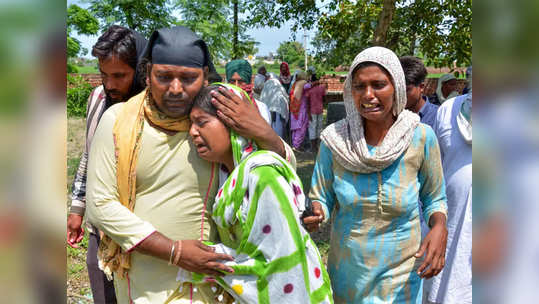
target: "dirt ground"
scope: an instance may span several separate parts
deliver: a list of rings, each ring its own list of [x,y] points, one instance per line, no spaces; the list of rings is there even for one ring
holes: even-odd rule
[[[86,256],[87,240],[87,235],[77,250],[66,245],[67,255],[67,303],[93,303],[89,281],[85,262]],[[85,119],[81,118],[70,118],[68,121],[68,157],[67,161],[68,169],[68,181],[67,188],[68,194],[70,194],[71,186],[81,156],[84,150],[85,138]],[[306,152],[296,152],[297,166],[297,172],[302,181],[305,193],[309,192],[314,163],[316,155]],[[324,263],[326,263],[329,246],[329,226],[324,226],[319,231],[311,234],[312,238],[316,243],[322,255]],[[70,203],[70,199],[68,199],[68,204]]]

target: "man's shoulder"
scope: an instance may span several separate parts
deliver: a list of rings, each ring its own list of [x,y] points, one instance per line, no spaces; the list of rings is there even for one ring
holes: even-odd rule
[[[103,85],[101,85],[96,87],[92,90],[92,91],[90,95],[90,100],[93,102],[100,100],[104,100],[106,97],[106,96]]]
[[[429,111],[436,112],[440,106],[432,103],[428,101],[426,102],[427,110]]]
[[[431,104],[439,106],[440,104],[438,97],[436,94],[432,94],[434,95],[428,96],[428,102],[432,103]]]
[[[122,108],[125,103],[121,102],[119,103],[117,103],[111,106],[104,112],[102,117],[101,120],[108,119],[115,120],[116,118],[119,114]]]
[[[90,114],[95,111],[93,109],[100,105],[105,103],[106,99],[106,94],[102,85],[99,86],[93,89],[88,98],[88,105],[87,103],[88,114]]]

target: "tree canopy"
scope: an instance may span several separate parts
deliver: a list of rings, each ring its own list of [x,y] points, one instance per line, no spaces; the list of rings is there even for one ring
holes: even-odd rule
[[[472,15],[471,0],[443,1],[419,0],[376,0],[368,1],[346,0],[320,0],[318,7],[315,0],[270,1],[254,0],[248,2],[247,6],[251,14],[249,21],[250,26],[262,26],[279,27],[288,21],[292,21],[292,30],[318,28],[313,44],[316,49],[316,58],[328,66],[335,66],[345,63],[350,63],[358,52],[367,47],[374,45],[383,45],[393,50],[399,55],[418,55],[424,58],[428,65],[452,67],[454,62],[459,66],[471,64],[472,45],[471,27]]]
[[[281,42],[277,50],[278,59],[286,62],[290,65],[299,66],[304,67],[304,48],[302,44],[296,41],[289,41],[287,42]]]
[[[471,0],[443,1],[419,0],[372,0],[368,1],[346,0],[278,0],[272,1],[256,0],[83,0],[90,4],[88,9],[101,23],[101,30],[112,24],[118,24],[126,26],[148,36],[154,29],[178,24],[187,26],[201,36],[208,44],[214,58],[240,58],[257,52],[255,39],[245,34],[249,28],[264,27],[280,27],[286,22],[291,22],[292,38],[301,30],[316,28],[317,32],[312,42],[315,49],[313,53],[317,62],[329,67],[350,63],[358,52],[367,47],[374,45],[383,45],[393,50],[399,55],[414,55],[424,58],[427,65],[451,67],[469,65],[471,61],[472,42],[471,27],[472,14]],[[79,8],[72,11],[73,21],[86,19],[91,24],[96,24]],[[70,53],[79,53],[76,43],[71,43]]]
[[[125,26],[138,32],[147,37],[156,29],[172,25],[176,19],[172,14],[172,9],[168,0],[86,0],[89,5],[88,10],[101,21],[101,29],[103,30],[114,24]]]
[[[86,10],[72,3],[67,10],[66,26],[67,36],[67,57],[70,58],[76,57],[82,54],[83,55],[88,51],[81,47],[80,41],[72,36],[74,32],[81,34],[90,35],[98,33],[99,25],[98,20],[94,17]],[[68,63],[67,68],[69,72],[75,72],[78,70],[73,65]]]
[[[230,58],[242,58],[247,55],[257,53],[256,45],[259,44],[251,37],[245,33],[247,29],[245,22],[238,21],[238,39],[235,55],[233,42],[234,32],[233,19],[233,3],[229,0],[176,0],[174,7],[180,11],[180,17],[176,24],[188,27],[199,35],[207,43],[213,58],[219,59]]]

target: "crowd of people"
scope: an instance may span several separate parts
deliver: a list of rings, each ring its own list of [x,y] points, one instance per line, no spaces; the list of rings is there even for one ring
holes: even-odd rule
[[[232,60],[225,65],[225,80],[215,71],[207,44],[189,29],[181,26],[155,30],[147,41],[135,31],[112,25],[98,40],[91,51],[99,63],[103,84],[95,89],[88,100],[86,144],[73,185],[72,201],[67,226],[67,243],[75,248],[84,236],[83,221],[85,215],[89,232],[87,263],[94,303],[472,303],[471,239],[472,182],[471,175],[472,119],[471,68],[467,93],[459,96],[454,75],[440,76],[435,96],[424,96],[427,71],[420,59],[412,56],[397,57],[393,51],[379,46],[358,51],[345,80],[343,94],[346,117],[326,127],[323,120],[327,88],[313,71],[291,73],[287,62],[281,62],[279,76],[259,67],[254,78],[252,66],[245,60]],[[296,171],[296,152],[306,150],[317,154],[309,193],[305,193]],[[310,233],[325,223],[331,224],[330,246],[327,267]]]

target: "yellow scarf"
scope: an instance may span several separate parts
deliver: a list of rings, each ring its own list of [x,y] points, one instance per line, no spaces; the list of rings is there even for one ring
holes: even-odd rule
[[[133,212],[136,199],[136,168],[140,147],[140,140],[142,135],[145,117],[154,125],[169,131],[184,132],[188,131],[191,123],[188,116],[180,118],[170,118],[158,111],[153,100],[149,98],[149,89],[146,90],[135,96],[123,105],[119,115],[116,120],[113,129],[113,133],[117,171],[117,186],[120,203]],[[119,245],[106,235],[104,235],[99,246],[98,255],[100,266],[109,277],[112,271],[116,273],[121,277],[124,277],[130,267],[130,253],[123,251]]]

